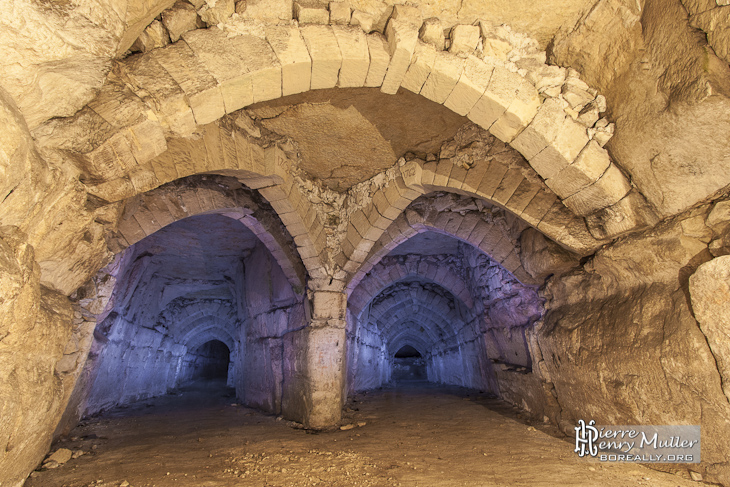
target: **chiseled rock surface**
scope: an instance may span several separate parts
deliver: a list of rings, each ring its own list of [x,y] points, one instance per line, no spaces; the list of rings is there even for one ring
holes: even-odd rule
[[[544,291],[547,312],[543,323],[538,329],[537,341],[542,359],[539,367],[545,370],[554,385],[560,407],[564,431],[570,432],[578,419],[595,419],[598,424],[697,424],[702,426],[703,462],[704,479],[725,484],[730,481],[730,473],[725,462],[730,408],[721,386],[722,375],[718,372],[712,346],[693,316],[687,286],[687,279],[694,268],[711,257],[703,240],[685,233],[685,220],[662,225],[639,238],[631,238],[602,250],[580,268],[550,281]]]
[[[730,256],[721,256],[701,265],[690,278],[689,286],[692,302],[692,310],[707,340],[717,364],[718,369],[723,380],[723,390],[730,401]]]
[[[679,1],[654,1],[641,3],[619,0],[602,0],[583,15],[575,25],[566,25],[556,37],[552,61],[559,65],[571,66],[581,72],[583,79],[606,96],[611,119],[621,121],[607,146],[637,187],[662,216],[676,214],[707,198],[730,182],[730,142],[727,137],[706,137],[713,133],[726,133],[730,128],[730,71],[719,47],[714,53],[691,25],[700,25],[701,20],[727,10],[708,0],[685,2],[691,17]],[[727,35],[727,28],[712,19],[713,30],[708,31],[709,41]]]

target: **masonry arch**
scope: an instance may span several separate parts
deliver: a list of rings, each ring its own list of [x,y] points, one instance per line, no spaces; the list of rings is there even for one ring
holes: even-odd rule
[[[481,389],[493,387],[491,368],[484,346],[477,338],[479,323],[477,318],[464,302],[439,284],[429,284],[420,279],[392,281],[377,293],[368,305],[367,310],[356,317],[352,317],[348,332],[349,345],[348,350],[348,389],[352,392],[365,388],[377,387],[392,380],[394,372],[399,366],[395,354],[406,345],[416,348],[422,356],[428,380],[436,383],[460,385]]]
[[[601,103],[585,83],[547,65],[535,44],[520,38],[515,51],[538,62],[529,70],[511,70],[478,50],[478,41],[447,52],[418,41],[418,29],[409,21],[392,19],[386,32],[390,47],[381,38],[347,26],[268,26],[260,31],[224,31],[217,28],[192,30],[171,46],[118,61],[96,99],[74,117],[49,122],[36,131],[39,143],[53,149],[64,129],[78,137],[74,127],[104,126],[71,145],[76,160],[87,170],[89,193],[106,201],[117,201],[185,175],[204,172],[237,173],[251,188],[259,189],[283,219],[304,255],[305,265],[314,277],[326,277],[322,221],[292,186],[292,160],[276,145],[264,147],[234,124],[237,111],[252,104],[317,89],[370,87],[391,95],[402,87],[469,119],[521,153],[550,190],[532,185],[509,167],[500,177],[487,176],[505,191],[479,191],[488,168],[480,164],[469,170],[442,159],[407,169],[395,192],[416,191],[405,199],[433,188],[464,188],[511,209],[559,243],[586,251],[599,246],[592,234],[604,240],[648,224],[642,200],[602,146],[610,135],[602,131],[608,124],[595,128],[593,117],[576,118],[576,112],[589,106],[599,116]],[[366,209],[356,230],[350,228],[339,264],[351,274],[388,224],[379,217],[395,219],[390,211]],[[580,85],[589,98],[568,98],[543,89],[557,77],[561,83]],[[458,27],[471,38],[490,37],[488,22]],[[378,230],[371,232],[361,220],[373,220]],[[577,243],[568,237],[581,227]],[[588,226],[573,223],[586,217]],[[572,230],[557,236],[568,225]]]

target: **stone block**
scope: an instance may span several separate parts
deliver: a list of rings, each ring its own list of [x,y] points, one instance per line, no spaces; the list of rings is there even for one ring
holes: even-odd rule
[[[127,140],[133,156],[138,164],[143,164],[151,160],[162,153],[167,149],[167,145],[165,136],[161,126],[157,121],[147,120],[132,126],[128,127],[120,132]]]
[[[488,170],[478,188],[477,193],[480,197],[491,199],[495,191],[500,184],[505,175],[510,168],[496,160],[492,160]]]
[[[547,180],[546,183],[556,194],[562,198],[566,198],[576,193],[587,186],[591,185],[603,175],[611,163],[608,153],[596,141],[590,141],[581,152],[573,163],[563,169],[552,178]]]
[[[401,86],[406,89],[414,93],[419,93],[431,72],[435,61],[436,54],[436,50],[430,45],[418,41],[410,65],[403,79]]]
[[[329,23],[337,25],[346,25],[350,23],[351,14],[351,10],[349,2],[343,1],[336,2],[329,2]],[[358,29],[361,31],[363,29]]]
[[[239,14],[241,18],[246,20],[271,21],[272,24],[278,21],[284,21],[288,23],[292,20],[293,8],[293,4],[292,0],[246,0],[246,7],[244,11]],[[193,0],[196,2],[202,1],[200,0]]]
[[[480,27],[475,25],[456,25],[451,30],[450,36],[451,40],[451,44],[448,51],[455,54],[473,54],[476,49],[481,37],[480,34]]]
[[[206,2],[198,11],[198,14],[203,22],[204,22],[209,26],[215,26],[228,20],[235,12],[235,4],[234,0],[217,0],[211,5]]]
[[[604,174],[593,184],[583,189],[577,193],[563,200],[564,204],[578,215],[584,216],[617,203],[631,190],[630,184],[619,168],[612,163]]]
[[[143,120],[148,118],[145,113],[147,106],[113,71],[107,77],[106,81],[95,98],[89,102],[88,106],[105,120],[113,127],[124,127],[136,124]]]
[[[377,21],[376,16],[370,13],[364,12],[360,10],[355,10],[352,12],[350,24],[354,26],[358,26],[362,29],[364,33],[369,34],[377,30],[378,30]]]
[[[186,100],[184,91],[165,69],[149,55],[137,55],[126,59],[117,65],[117,72],[121,78],[128,82],[133,89],[146,94],[154,100],[154,104],[163,119],[163,124],[167,126],[171,131],[184,136],[191,134],[195,128],[195,120],[191,109]]]
[[[169,44],[170,42],[167,31],[162,23],[157,20],[153,20],[137,39],[132,46],[132,50],[136,51],[147,52],[157,48],[163,47]]]
[[[418,27],[405,20],[400,20],[391,18],[386,28],[386,37],[388,44],[388,52],[390,56],[390,62],[381,87],[381,91],[388,94],[395,94],[400,86],[410,64],[418,39]]]
[[[541,99],[537,91],[531,83],[523,79],[514,81],[518,83],[516,89],[515,96],[505,111],[490,128],[490,132],[505,143],[509,143],[532,121],[541,105]]]
[[[468,170],[462,185],[463,190],[470,193],[475,193],[478,189],[489,168],[490,164],[488,161],[478,161],[473,167]]]
[[[225,33],[216,28],[192,30],[181,35],[207,70],[219,83],[224,102],[226,113],[231,113],[249,105],[253,104],[253,81],[248,68],[239,53],[244,47],[240,42],[241,36],[228,38]]]
[[[524,210],[541,188],[539,184],[531,182],[527,179],[523,179],[505,205],[507,209],[519,215]]]
[[[454,166],[449,159],[443,159],[438,162],[434,174],[432,185],[436,188],[446,188],[448,185],[449,177]]]
[[[373,197],[373,203],[376,207],[379,213],[384,217],[388,219],[393,220],[399,216],[402,210],[390,204],[385,196],[384,192],[382,190],[375,193]]]
[[[493,71],[488,86],[483,94],[467,115],[469,119],[483,128],[489,130],[492,125],[502,116],[516,97],[517,89],[524,80],[517,73],[513,73],[506,69],[500,66],[496,66]]]
[[[356,27],[335,25],[332,29],[340,49],[342,56],[342,64],[339,73],[338,87],[346,88],[351,87],[363,87],[369,70],[370,57],[366,34]]]
[[[557,198],[555,194],[544,189],[540,189],[525,207],[520,216],[529,224],[536,227],[553,205]]]
[[[333,31],[332,27],[321,25],[308,25],[301,27],[301,32],[309,52],[312,62],[311,89],[319,89],[334,88],[338,81],[338,76],[342,63],[342,55],[336,38]]]
[[[445,47],[445,39],[444,30],[441,21],[437,18],[433,17],[425,20],[422,25],[419,31],[419,39],[424,43],[432,45],[437,50],[442,51]]]
[[[588,138],[585,127],[568,116],[564,120],[556,136],[539,154],[528,160],[531,166],[545,179],[549,179],[555,176],[560,171],[572,163],[588,142]]]
[[[377,87],[381,86],[390,62],[390,56],[387,42],[381,34],[377,33],[376,34],[368,35],[367,38],[370,60],[368,72],[364,86],[369,87]]]
[[[309,91],[311,84],[312,62],[306,45],[297,26],[266,26],[266,38],[274,51],[282,67],[282,95],[286,96]]]
[[[162,23],[168,31],[170,41],[174,43],[178,41],[183,33],[190,31],[202,26],[202,24],[198,17],[195,7],[189,3],[182,0],[178,0],[171,8],[163,11],[161,15]]]
[[[466,60],[449,53],[443,52],[437,52],[433,68],[421,91],[421,95],[437,103],[443,104],[449,96],[458,82],[462,74]]]
[[[524,179],[524,177],[519,169],[510,168],[505,174],[495,190],[491,199],[504,207],[520,185]]]
[[[194,53],[186,43],[180,42],[164,48],[153,51],[151,55],[170,75],[179,85],[186,94],[197,124],[203,125],[217,120],[225,114],[225,107],[221,91],[217,81],[205,68]]]
[[[485,92],[491,78],[494,67],[487,64],[475,56],[471,55],[466,60],[463,71],[456,85],[444,103],[445,106],[460,115],[465,116],[471,111]]]
[[[599,240],[616,238],[627,233],[652,227],[658,223],[659,219],[655,212],[642,195],[633,188],[628,194],[617,203],[593,213],[585,218],[589,230],[594,237]]]
[[[404,21],[408,22],[417,27],[422,26],[422,17],[420,9],[417,7],[404,4],[395,4],[390,18],[392,20]]]
[[[573,213],[560,201],[556,201],[553,205],[543,217],[537,226],[537,229],[554,241],[558,243],[563,247],[581,256],[589,255],[602,245],[605,241],[596,240],[587,229],[584,219],[577,216]]]
[[[295,1],[294,6],[294,16],[298,21],[300,25],[309,24],[316,24],[325,25],[329,23],[330,16],[328,10],[321,8],[312,8],[304,6]]]
[[[532,159],[550,144],[556,137],[562,127],[566,117],[563,107],[559,100],[550,98],[545,101],[539,109],[532,121],[512,142],[511,146],[521,153],[528,161]]]

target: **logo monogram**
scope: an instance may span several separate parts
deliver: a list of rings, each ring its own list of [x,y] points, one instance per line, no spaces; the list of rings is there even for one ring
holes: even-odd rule
[[[598,453],[598,449],[595,443],[599,435],[597,428],[594,426],[596,421],[592,420],[587,424],[581,419],[576,427],[574,428],[576,432],[576,446],[574,452],[578,453],[581,458],[588,454],[595,457]]]

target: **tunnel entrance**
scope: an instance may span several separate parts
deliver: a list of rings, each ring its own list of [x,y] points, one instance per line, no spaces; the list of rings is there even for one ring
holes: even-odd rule
[[[230,363],[230,350],[227,345],[219,340],[210,340],[191,352],[190,351],[191,359],[189,363],[191,368],[190,380],[220,380],[227,381]]]
[[[423,381],[427,380],[426,364],[424,359],[419,351],[410,345],[404,345],[394,354],[392,369],[392,378],[394,382],[411,381]]]

